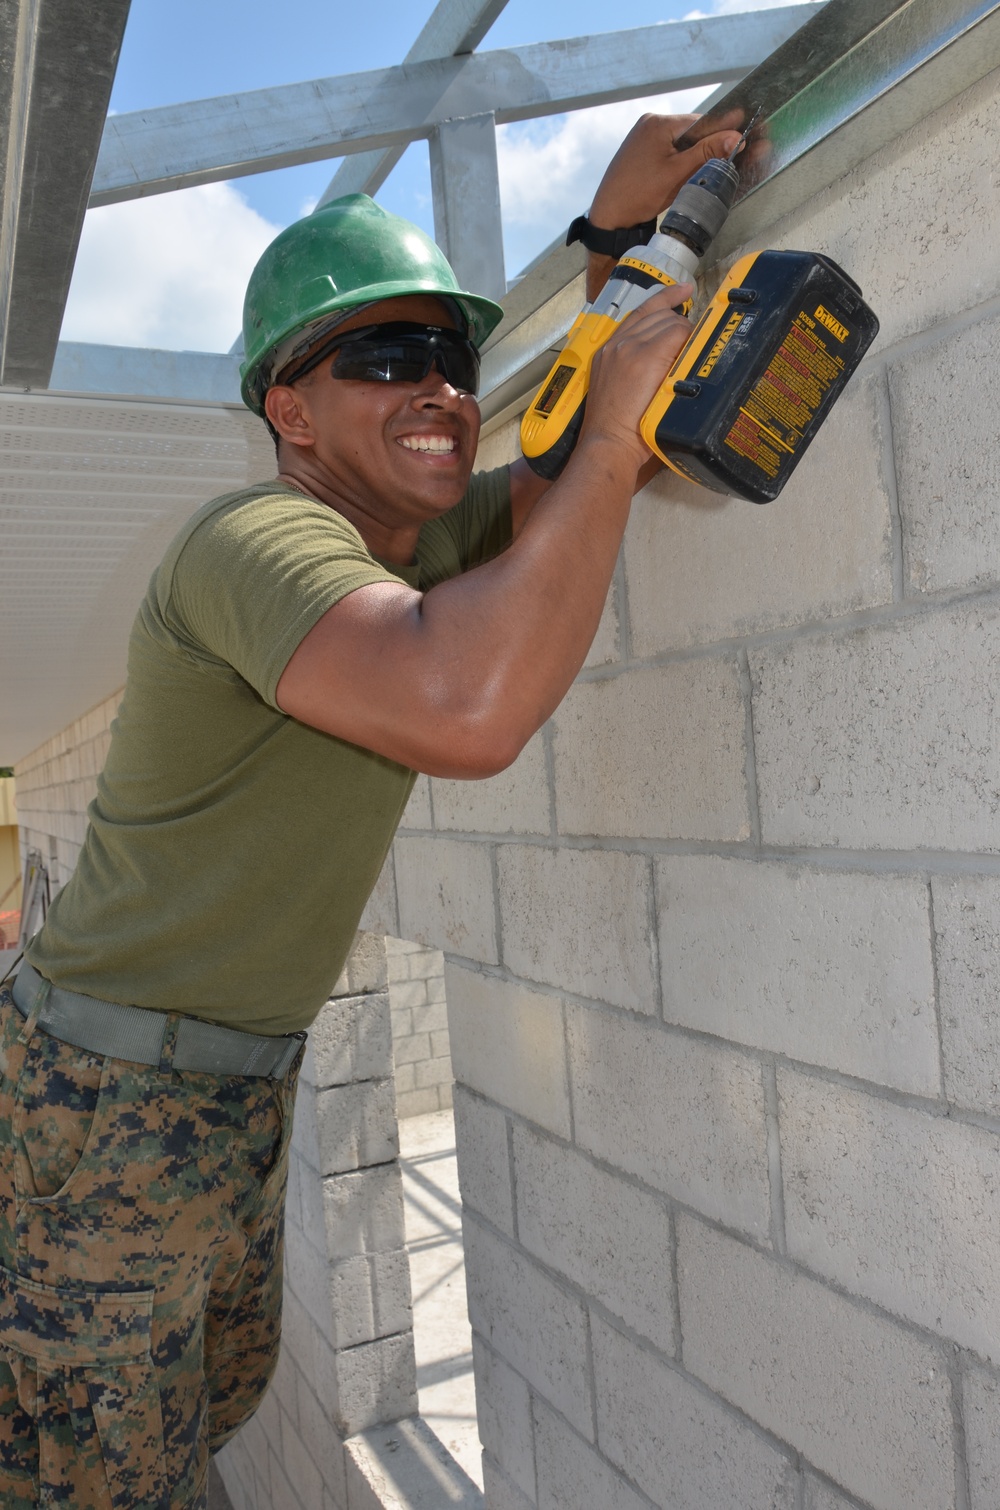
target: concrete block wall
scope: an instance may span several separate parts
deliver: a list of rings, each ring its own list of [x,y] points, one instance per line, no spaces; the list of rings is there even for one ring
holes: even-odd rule
[[[405,817],[377,906],[402,936],[445,951],[458,1143],[487,1504],[497,1510],[996,1510],[1000,1502],[1000,1026],[1000,721],[994,678],[1000,641],[1000,260],[1000,200],[993,151],[1000,124],[1000,79],[991,76],[768,233],[767,244],[823,249],[856,276],[883,322],[878,342],[782,498],[762,509],[659,479],[637,500],[598,639],[577,685],[511,770],[487,784],[431,782]],[[483,447],[490,464],[516,453],[513,426]]]
[[[406,1251],[392,1075],[392,1041],[385,940],[363,933],[337,986],[310,1033],[295,1114],[286,1215],[285,1291],[281,1349],[275,1378],[257,1414],[215,1459],[235,1510],[351,1510],[364,1505],[344,1442],[358,1433],[417,1413],[417,1397],[408,1255]]]
[[[52,895],[65,884],[74,868],[87,831],[87,808],[95,793],[96,778],[102,769],[110,740],[110,727],[121,701],[122,689],[118,690],[19,762],[16,767],[18,811],[22,857],[30,847],[39,850],[48,869]]]
[[[391,1012],[397,1115],[401,1120],[452,1106],[452,1070],[449,1042],[442,952],[401,939],[386,937],[388,988]]]

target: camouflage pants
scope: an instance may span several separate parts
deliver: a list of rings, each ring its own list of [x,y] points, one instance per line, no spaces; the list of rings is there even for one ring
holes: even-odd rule
[[[219,1076],[137,1065],[69,1047],[21,1018],[7,990],[0,990],[0,1505],[5,1510],[64,1507],[69,1510],[197,1510],[205,1505],[209,1456],[251,1416],[267,1387],[277,1358],[282,1290],[283,1211],[297,1064],[280,1086],[261,1078]]]

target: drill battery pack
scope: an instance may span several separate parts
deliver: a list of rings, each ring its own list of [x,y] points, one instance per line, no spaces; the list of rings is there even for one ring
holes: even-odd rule
[[[695,331],[644,414],[640,429],[646,444],[677,474],[708,488],[761,504],[773,500],[781,491],[879,330],[878,321],[855,283],[833,261],[818,253],[766,250],[743,257],[734,266],[696,325]]]

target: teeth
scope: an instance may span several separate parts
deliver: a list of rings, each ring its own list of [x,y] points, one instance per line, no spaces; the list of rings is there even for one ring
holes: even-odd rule
[[[449,453],[455,451],[455,442],[453,438],[441,436],[421,436],[404,436],[400,442],[405,448],[417,451],[441,453]]]

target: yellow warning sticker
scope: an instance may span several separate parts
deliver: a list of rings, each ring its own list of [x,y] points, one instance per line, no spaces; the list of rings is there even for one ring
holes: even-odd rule
[[[844,370],[845,360],[830,347],[827,331],[839,342],[850,333],[821,307],[815,313],[828,316],[820,322],[801,309],[764,374],[750,391],[724,444],[759,468],[770,480],[778,476],[784,457],[797,451],[828,391]],[[827,320],[839,326],[837,331],[830,330]]]

